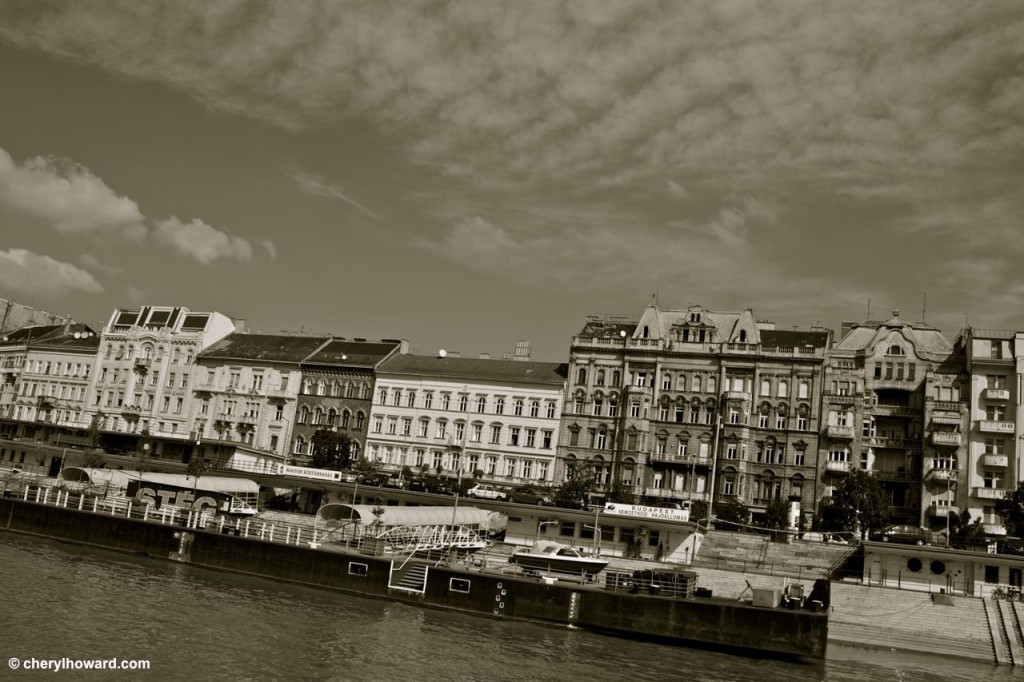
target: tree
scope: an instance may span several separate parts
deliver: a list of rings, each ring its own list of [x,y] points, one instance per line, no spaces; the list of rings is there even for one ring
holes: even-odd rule
[[[348,468],[351,462],[350,457],[351,439],[348,435],[322,428],[317,430],[311,439],[312,450],[311,461],[313,467],[322,469],[341,470]]]
[[[186,476],[193,478],[192,492],[193,508],[195,503],[197,486],[200,477],[207,472],[208,467],[204,459],[194,454],[189,460],[186,469]]]
[[[750,514],[748,508],[736,498],[730,498],[723,502],[716,503],[715,508],[715,520],[725,522],[729,525],[734,524],[745,525],[749,523]]]
[[[961,549],[965,549],[972,545],[983,545],[986,539],[986,535],[981,515],[972,521],[969,511],[965,509],[961,512],[950,510],[950,515],[948,519],[949,527],[949,534],[948,538],[949,546]]]
[[[995,511],[1001,516],[1009,536],[1016,537],[1021,537],[1021,533],[1024,533],[1024,481],[1020,481],[1014,491],[1008,491],[1004,498],[995,502]]]
[[[708,518],[708,503],[704,500],[695,500],[691,502],[691,507],[690,520],[694,522],[700,522],[700,521]]]
[[[99,411],[91,418],[89,429],[89,436],[90,442],[93,448],[97,448],[99,445],[99,441],[101,432],[101,428],[106,416],[103,412]]]
[[[101,453],[94,451],[90,451],[85,454],[82,461],[85,468],[103,468],[106,464],[106,459]]]
[[[767,529],[774,531],[789,530],[789,503],[781,499],[776,499],[769,502],[766,506],[764,520],[761,525]],[[772,532],[771,537],[776,540],[782,535],[777,532]]]
[[[612,483],[608,496],[608,502],[627,504],[634,504],[636,500],[636,495],[620,480],[615,480]]]
[[[888,519],[888,506],[880,482],[866,471],[854,468],[844,480],[840,482],[832,496],[832,507],[836,515],[842,522],[845,529],[859,533],[862,540],[866,538],[870,530],[880,528],[886,524]]]
[[[589,494],[594,486],[594,471],[592,465],[586,461],[575,460],[567,463],[565,482],[554,491],[553,500],[556,507],[576,508],[586,506]]]

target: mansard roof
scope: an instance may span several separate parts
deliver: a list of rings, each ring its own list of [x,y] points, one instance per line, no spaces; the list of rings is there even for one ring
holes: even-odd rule
[[[331,340],[331,336],[318,336],[242,333],[233,333],[208,347],[197,355],[197,360],[239,360],[255,362],[279,363],[299,363],[320,349]]]
[[[913,347],[917,356],[927,360],[940,361],[953,352],[953,346],[949,343],[938,329],[922,323],[911,323],[899,319],[898,311],[894,311],[894,317],[885,322],[871,321],[854,325],[848,333],[834,345],[834,350],[861,351],[869,355],[873,354],[878,344],[885,342],[893,331],[899,332]]]
[[[396,341],[390,342],[384,341],[376,342],[351,341],[338,339],[332,341],[305,359],[302,364],[338,365],[352,367],[363,367],[372,368],[400,348],[402,342]]]
[[[543,384],[560,386],[565,382],[567,375],[567,364],[554,363],[476,358],[446,357],[407,354],[390,356],[377,367],[378,374],[385,375],[405,374],[446,379],[481,380],[501,382]]]
[[[35,325],[8,332],[0,336],[0,344],[24,345],[36,349],[79,350],[89,351],[97,349],[99,345],[99,337],[94,330],[87,325],[80,323],[71,323],[58,325]]]
[[[761,344],[768,346],[797,347],[806,347],[823,348],[827,347],[830,336],[829,331],[809,330],[760,330]]]

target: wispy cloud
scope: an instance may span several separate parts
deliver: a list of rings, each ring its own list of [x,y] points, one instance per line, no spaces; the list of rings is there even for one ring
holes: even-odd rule
[[[12,249],[4,251],[0,250],[0,287],[11,290],[47,297],[60,297],[76,292],[99,293],[105,290],[90,273],[70,263],[61,262],[45,255],[41,255],[22,249]]]
[[[270,240],[261,240],[261,245],[267,252],[270,258],[274,261],[277,257],[277,250],[276,246],[274,242]]]
[[[153,230],[156,239],[172,247],[183,255],[190,257],[204,265],[208,265],[214,261],[222,258],[248,261],[252,256],[252,247],[248,240],[235,236],[231,236],[199,220],[185,223],[174,216],[158,222]]]
[[[117,274],[123,270],[123,268],[102,263],[98,258],[90,254],[83,254],[78,257],[78,262],[81,267],[92,271],[101,272],[107,275]]]
[[[351,205],[365,215],[376,220],[381,220],[380,216],[370,210],[348,195],[341,184],[327,182],[321,176],[309,173],[299,168],[292,167],[287,173],[297,184],[302,191],[317,196],[336,199]]]
[[[116,194],[99,178],[85,168],[68,160],[38,157],[30,158],[19,166],[5,150],[0,149],[0,203],[49,223],[59,232],[66,234],[101,233],[116,233],[136,240],[145,236],[144,218],[134,201]]]
[[[860,240],[885,242],[892,262],[929,268],[964,256],[1005,260],[1024,256],[1019,220],[1024,211],[1020,182],[1024,152],[1023,6],[1017,3],[942,4],[928,0],[841,2],[798,0],[770,4],[751,0],[586,3],[551,0],[498,3],[458,0],[425,3],[211,3],[105,2],[100,12],[88,3],[40,2],[0,5],[0,39],[179,88],[216,109],[251,116],[291,130],[318,129],[358,116],[387,133],[413,163],[435,170],[439,189],[421,197],[425,214],[435,217],[444,234],[421,245],[464,263],[544,281],[561,279],[573,286],[604,288],[610,281],[645,276],[652,259],[680,289],[722,281],[779,298],[813,291],[816,297],[846,287],[859,296],[862,274],[798,275],[813,267],[817,249],[832,247],[840,270],[851,262],[837,211],[861,214]],[[344,202],[372,219],[379,217],[338,184],[296,168],[289,173],[303,191]],[[928,244],[930,259],[920,259],[921,244]]]

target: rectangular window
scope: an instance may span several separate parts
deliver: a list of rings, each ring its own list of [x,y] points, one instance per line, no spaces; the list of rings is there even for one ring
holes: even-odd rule
[[[778,430],[786,430],[786,424],[787,420],[786,416],[782,415],[776,415],[776,421],[775,428]]]
[[[798,466],[805,466],[805,450],[795,450],[794,459],[794,464]]]
[[[472,424],[472,432],[471,441],[477,443],[481,442],[482,436],[482,424]]]
[[[553,431],[545,430],[542,433],[542,449],[550,449],[552,446]]]
[[[535,447],[536,429],[526,429],[526,447]]]
[[[797,420],[797,430],[802,431],[806,431],[808,428],[808,420],[806,416],[798,415]]]
[[[510,427],[510,445],[516,446],[520,445],[519,444],[520,427]]]
[[[397,435],[397,417],[388,417],[388,428],[387,433],[390,435]]]
[[[640,402],[631,401],[630,406],[630,416],[636,418],[640,416]]]
[[[449,589],[452,592],[468,594],[470,593],[470,580],[463,578],[456,578],[450,578]]]
[[[553,401],[546,404],[546,416],[549,420],[555,418],[556,414],[556,405]]]
[[[465,438],[465,424],[461,422],[455,423],[455,432],[454,436],[457,443],[462,443]]]
[[[436,438],[447,438],[447,421],[439,420],[436,424]]]
[[[362,576],[366,576],[368,569],[368,565],[362,563],[350,562],[348,566],[348,573],[351,575]]]
[[[490,444],[500,444],[501,426],[499,425],[492,425],[491,429],[491,433]]]
[[[383,417],[377,415],[374,419],[374,423],[373,432],[376,433],[383,433]]]
[[[412,418],[403,418],[402,423],[402,436],[411,436],[411,430]]]

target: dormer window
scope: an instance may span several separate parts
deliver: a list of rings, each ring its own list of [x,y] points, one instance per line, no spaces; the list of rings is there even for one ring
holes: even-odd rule
[[[901,356],[905,356],[905,351],[901,346],[897,345],[893,345],[888,348],[887,355]]]

